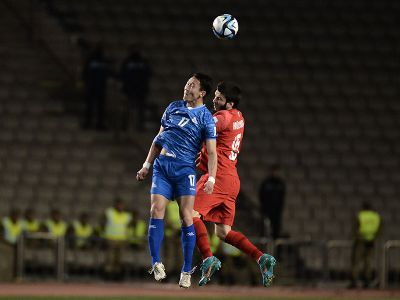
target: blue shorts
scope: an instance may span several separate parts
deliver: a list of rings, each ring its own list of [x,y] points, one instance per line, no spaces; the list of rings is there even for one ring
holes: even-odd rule
[[[182,196],[186,196],[188,195],[195,196],[196,192],[196,175],[195,166],[189,166],[186,164],[179,163],[175,158],[162,155],[160,155],[155,161],[153,168],[152,185],[150,193],[153,194],[160,194],[169,200],[173,200]]]

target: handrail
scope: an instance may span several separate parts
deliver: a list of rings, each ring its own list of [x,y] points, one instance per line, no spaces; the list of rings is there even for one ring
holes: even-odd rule
[[[327,244],[328,249],[338,247],[351,247],[353,245],[353,241],[351,240],[329,240],[328,239]]]
[[[393,248],[400,248],[400,240],[388,240],[384,243],[383,247],[382,260],[381,265],[380,288],[383,289],[387,287],[387,279],[388,281],[387,275],[389,262],[388,259],[388,252]]]
[[[324,271],[323,269],[324,278],[327,280],[329,276],[329,255],[330,251],[334,248],[348,248],[352,247],[354,241],[350,240],[328,240],[327,242],[326,240],[325,248],[326,250],[324,254]]]
[[[63,236],[58,238],[53,236],[49,233],[43,232],[36,232],[38,233],[25,234],[21,236],[18,240],[17,245],[17,278],[22,281],[24,274],[24,262],[25,244],[26,240],[51,240],[56,241],[55,255],[56,259],[56,266],[55,264],[56,272],[56,277],[58,281],[64,281],[65,251],[65,241]]]

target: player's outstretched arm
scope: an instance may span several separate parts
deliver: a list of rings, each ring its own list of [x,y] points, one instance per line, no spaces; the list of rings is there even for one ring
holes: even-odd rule
[[[162,149],[154,144],[154,142],[153,141],[150,148],[146,159],[142,167],[137,173],[136,179],[139,181],[143,181],[146,177],[149,171],[149,170],[155,159],[160,153]],[[160,134],[164,129],[161,125],[159,133]]]
[[[207,194],[211,194],[212,193],[214,188],[215,180],[217,169],[217,162],[216,143],[216,139],[210,139],[206,140],[206,145],[208,156],[208,172],[209,176],[207,181],[204,186],[204,190]]]

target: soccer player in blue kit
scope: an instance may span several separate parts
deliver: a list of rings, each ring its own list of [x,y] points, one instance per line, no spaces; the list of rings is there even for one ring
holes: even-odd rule
[[[205,97],[211,93],[211,78],[205,74],[195,73],[188,81],[184,88],[183,100],[174,101],[167,108],[162,117],[160,131],[154,139],[142,168],[137,173],[136,179],[140,181],[145,179],[153,162],[154,162],[151,192],[151,205],[148,238],[150,252],[152,259],[152,268],[150,272],[154,274],[154,278],[159,281],[166,277],[165,268],[160,259],[160,250],[164,234],[164,218],[166,207],[169,201],[176,199],[179,206],[180,217],[182,221],[181,236],[184,261],[180,277],[179,286],[183,288],[189,288],[191,284],[192,262],[193,251],[196,243],[196,237],[193,222],[193,208],[196,191],[196,168],[195,159],[205,141],[208,154],[208,169],[209,177],[203,188],[207,194],[211,194],[214,188],[217,166],[216,141],[216,128],[212,115],[203,103]]]

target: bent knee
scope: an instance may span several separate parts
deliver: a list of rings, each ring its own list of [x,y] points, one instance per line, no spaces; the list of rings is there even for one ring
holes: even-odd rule
[[[193,211],[193,218],[201,218],[201,217],[200,213],[194,210]]]
[[[154,205],[152,205],[150,211],[150,215],[152,218],[163,219],[165,214],[165,208],[160,206]]]
[[[229,227],[223,226],[218,226],[217,224],[216,229],[216,234],[221,240],[225,240],[226,237],[231,229]]]

